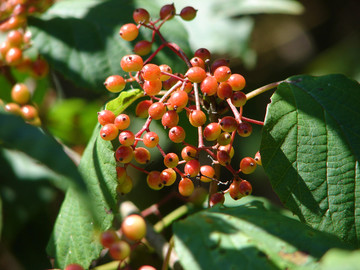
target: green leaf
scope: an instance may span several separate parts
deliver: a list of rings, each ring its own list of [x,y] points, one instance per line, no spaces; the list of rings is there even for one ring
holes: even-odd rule
[[[65,0],[58,1],[40,18],[32,18],[29,22],[33,38],[33,44],[48,61],[53,68],[78,85],[84,87],[92,89],[97,92],[106,91],[103,84],[107,76],[115,74],[125,75],[119,64],[122,57],[127,54],[131,54],[134,43],[122,40],[118,34],[120,27],[124,24],[133,22],[132,13],[141,3],[141,1],[93,0],[81,0],[75,1]],[[165,38],[170,37],[169,41],[178,43],[186,53],[190,51],[185,30],[177,19],[170,22],[167,31],[163,31]],[[166,59],[171,66],[177,66],[178,58],[161,53],[157,59],[162,62]],[[145,29],[140,31],[140,36],[136,41],[146,38],[151,39],[151,30]],[[159,10],[160,6],[153,3],[144,3],[144,7],[151,6]]]
[[[118,97],[110,101],[106,104],[105,109],[112,111],[115,115],[118,115],[128,107],[135,101],[139,98],[144,96],[144,91],[140,89],[131,89],[133,90],[124,91],[120,93]]]
[[[318,260],[330,247],[344,247],[345,245],[336,238],[328,234],[317,231],[302,223],[265,208],[260,201],[254,200],[238,207],[228,208],[216,208],[200,212],[174,224],[175,249],[184,268],[193,270],[202,269],[293,269],[298,266],[316,268]]]
[[[11,149],[18,150],[39,161],[53,171],[61,175],[65,176],[69,183],[74,185],[80,192],[80,190],[84,192],[86,188],[83,178],[78,171],[76,166],[64,151],[62,146],[53,138],[43,133],[40,129],[25,123],[23,119],[17,116],[0,112],[0,147],[3,147]]]
[[[304,222],[319,230],[330,232],[351,243],[358,245],[360,240],[360,173],[359,169],[360,147],[360,105],[360,85],[342,75],[330,75],[321,77],[301,76],[292,77],[280,85],[272,98],[272,102],[268,107],[262,136],[261,151],[263,166],[270,179],[274,189],[285,206],[295,213]]]
[[[330,249],[323,257],[321,263],[321,269],[324,270],[336,270],[340,269],[345,270],[359,270],[360,268],[359,262],[360,260],[360,250],[350,251],[343,250],[339,249]]]

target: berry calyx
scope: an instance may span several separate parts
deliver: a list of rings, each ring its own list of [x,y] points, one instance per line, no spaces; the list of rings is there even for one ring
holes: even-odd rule
[[[254,160],[255,160],[257,164],[261,166],[262,164],[260,152],[258,151],[255,155]]]

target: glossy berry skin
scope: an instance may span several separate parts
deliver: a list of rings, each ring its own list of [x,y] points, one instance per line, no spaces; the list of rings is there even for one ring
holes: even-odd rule
[[[185,7],[181,10],[180,15],[181,18],[186,21],[190,21],[194,19],[196,16],[197,10],[190,6],[186,6],[188,7]]]
[[[240,193],[244,195],[245,196],[247,196],[251,194],[252,192],[252,185],[250,184],[251,183],[245,180],[242,180],[239,185],[239,189]]]
[[[213,167],[208,165],[204,165],[200,167],[200,173],[201,175],[200,180],[203,182],[211,182],[213,177],[215,176],[215,171]]]
[[[168,21],[169,20],[173,18],[176,13],[176,10],[174,4],[166,4],[168,5],[164,5],[160,10],[160,19],[164,20],[166,17]]]
[[[161,91],[162,87],[162,81],[161,83],[160,79],[156,79],[158,80],[146,81],[145,79],[145,81],[142,87],[143,87],[144,92],[149,96],[154,96],[158,94]]]
[[[143,265],[139,268],[137,269],[140,270],[155,270],[157,269],[152,266],[148,265]]]
[[[117,178],[118,184],[122,184],[125,180],[127,176],[126,171],[127,170],[123,167],[117,166],[116,168]]]
[[[200,48],[196,50],[194,54],[194,57],[198,57],[202,59],[204,61],[209,60],[211,58],[211,54],[210,51],[205,48]]]
[[[104,83],[105,86],[108,91],[115,93],[119,92],[125,88],[126,83],[123,77],[119,75],[112,75],[108,77],[107,78]]]
[[[141,24],[145,24],[149,22],[150,16],[149,12],[145,9],[141,8],[137,8],[133,13],[133,17],[134,21],[138,24],[143,23]]]
[[[230,164],[231,159],[230,155],[227,151],[223,150],[219,150],[221,151],[217,151],[217,161],[218,161],[220,165],[224,166],[228,166],[226,165]]]
[[[238,92],[234,92],[231,98],[231,100],[234,106],[239,107],[241,107],[245,105],[247,101],[246,95],[242,92],[240,91],[236,91]]]
[[[167,168],[162,171],[160,175],[160,178],[162,182],[165,186],[171,186],[176,180],[176,172],[171,168]]]
[[[132,190],[133,186],[133,181],[131,177],[130,176],[126,176],[125,180],[117,186],[116,190],[118,194],[123,195],[127,194],[128,193]]]
[[[40,79],[40,78],[44,78],[49,72],[49,66],[47,61],[43,59],[39,58],[32,63],[32,73],[34,77]]]
[[[161,122],[165,129],[166,128],[171,128],[178,125],[179,120],[179,116],[177,112],[174,110],[169,110],[171,111],[166,111],[162,117],[162,118]]]
[[[110,229],[110,230],[105,231],[101,233],[100,238],[100,243],[106,248],[108,248],[113,244],[118,241],[119,241],[119,238],[116,232],[115,231]]]
[[[121,240],[121,241],[116,242],[112,245],[110,246],[109,251],[110,256],[115,260],[123,260],[129,256],[131,251],[130,245],[126,242]]]
[[[227,59],[222,58],[218,59],[217,59],[212,63],[211,68],[211,72],[214,73],[217,68],[223,66],[229,66],[229,62],[231,62]]]
[[[23,34],[18,30],[13,30],[9,32],[7,36],[7,40],[12,47],[20,47],[23,42]]]
[[[173,109],[178,111],[182,109],[187,105],[188,101],[188,95],[185,91],[179,90],[172,93],[172,94],[168,101],[170,109],[170,110]]]
[[[98,113],[98,121],[102,126],[108,124],[113,124],[115,120],[116,116],[115,115],[112,111],[108,110],[103,110],[99,112]]]
[[[28,103],[30,99],[31,95],[31,94],[28,88],[25,84],[21,83],[16,83],[12,88],[11,93],[11,97],[13,101],[21,105]]]
[[[246,83],[246,82],[243,76],[239,74],[232,74],[227,81],[232,87],[233,91],[239,91],[243,89],[245,87]]]
[[[14,103],[10,102],[12,103],[7,103],[4,107],[5,111],[10,112],[8,113],[13,113],[13,114],[21,116],[22,114],[20,106],[16,103]]]
[[[194,110],[190,112],[189,117],[189,121],[192,126],[197,127],[204,125],[206,121],[206,116],[204,112],[200,110]]]
[[[144,100],[140,102],[139,102],[136,107],[135,111],[135,115],[140,118],[147,118],[149,116],[148,111],[149,108],[153,102],[150,100]]]
[[[142,40],[138,42],[137,42],[134,47],[133,50],[134,53],[138,55],[142,56],[146,55],[150,53],[152,48],[152,43],[146,40]]]
[[[147,183],[150,188],[154,190],[158,190],[162,189],[164,185],[160,177],[161,172],[157,171],[151,171],[147,176]]]
[[[197,66],[189,68],[185,75],[191,82],[196,83],[201,83],[206,77],[206,73],[204,69],[199,67],[195,67]]]
[[[70,264],[66,266],[64,270],[84,270],[84,269],[81,265],[74,263],[75,264]]]
[[[231,135],[227,132],[222,132],[224,133],[221,133],[217,139],[217,143],[220,145],[226,145],[230,143],[231,139]]]
[[[159,140],[159,136],[154,132],[147,132],[143,137],[143,143],[144,143],[146,147],[152,148],[156,146],[158,144]]]
[[[212,194],[209,200],[209,206],[212,207],[217,204],[221,204],[222,205],[224,203],[225,199],[224,194],[222,192],[219,192]]]
[[[123,146],[128,146],[132,145],[135,141],[135,137],[134,133],[128,130],[120,132],[119,137],[118,136],[120,144],[125,145]]]
[[[205,69],[205,63],[201,58],[197,57],[192,57],[194,58],[190,59],[190,62],[194,68],[194,66],[201,67],[199,68]]]
[[[221,82],[218,86],[217,92],[217,96],[221,99],[223,100],[229,98],[231,98],[233,94],[233,91],[230,85],[226,82]]]
[[[21,49],[14,47],[8,50],[5,57],[6,62],[10,65],[16,65],[21,63],[22,59],[22,53]]]
[[[226,116],[222,118],[219,123],[222,130],[226,132],[232,132],[236,130],[238,125],[236,119],[234,117],[228,116]]]
[[[231,197],[235,200],[241,199],[245,195],[241,193],[239,188],[240,184],[243,181],[239,180],[234,180],[231,184],[228,190]]]
[[[179,193],[183,196],[186,197],[190,196],[193,193],[194,189],[194,185],[191,179],[187,178],[182,178],[179,183],[178,188]]]
[[[130,124],[130,117],[126,114],[120,114],[114,119],[114,123],[116,127],[120,130],[124,130],[128,128]]]
[[[161,72],[165,72],[171,74],[172,74],[172,70],[171,67],[165,64],[163,64],[159,66]],[[161,74],[160,79],[161,81],[165,81],[171,78],[170,77],[169,75]]]
[[[151,159],[151,155],[148,149],[141,147],[136,147],[134,151],[134,159],[140,164],[147,164],[150,160]]]
[[[184,169],[184,173],[190,177],[194,177],[199,174],[200,170],[200,162],[198,160],[194,159],[192,159],[185,164]]]
[[[169,139],[175,143],[179,143],[183,142],[186,136],[185,130],[180,126],[175,126],[169,130]]]
[[[222,145],[218,147],[219,152],[221,150],[227,151],[229,154],[231,159],[234,155],[234,149],[232,145],[230,149],[230,144],[227,145]]]
[[[179,158],[177,154],[173,153],[168,153],[164,158],[164,165],[169,168],[173,168],[177,166],[179,161]]]
[[[122,233],[129,239],[135,241],[139,241],[146,236],[146,223],[143,217],[139,215],[135,214],[133,214],[128,216],[122,221],[121,228]]]
[[[254,160],[255,160],[257,164],[261,166],[262,164],[260,152],[258,151],[255,155]]]
[[[146,80],[151,81],[160,79],[161,71],[158,65],[152,64],[151,63],[149,64],[144,65],[142,69],[141,70],[142,77]]]
[[[102,139],[109,141],[114,140],[118,135],[119,131],[115,124],[106,124],[101,128],[100,133],[100,135]]]
[[[198,153],[197,149],[191,146],[186,146],[182,149],[181,153],[181,157],[184,159],[182,160],[189,161],[193,159],[196,158],[196,157]]]
[[[166,111],[166,106],[161,102],[155,102],[149,107],[148,112],[150,117],[155,120],[158,120],[162,118]]]
[[[143,62],[142,58],[138,55],[134,54],[130,55],[127,55],[122,58],[120,64],[121,68],[126,72],[134,72],[139,71],[141,70],[143,66]]]
[[[38,117],[38,112],[36,108],[34,106],[30,105],[25,105],[21,107],[21,114],[24,119],[29,121],[33,120]]]
[[[242,137],[247,137],[251,135],[252,131],[252,127],[250,123],[246,122],[243,122],[239,124],[237,128],[237,133]]]
[[[207,141],[213,141],[217,139],[220,136],[221,132],[221,128],[219,123],[214,122],[209,124],[204,128],[204,129],[203,133],[204,137]]]
[[[121,163],[130,163],[133,158],[133,149],[131,146],[127,146],[121,145],[123,146],[118,147],[115,153],[116,160]]]
[[[122,39],[126,40],[127,41],[131,41],[137,38],[139,31],[136,25],[131,23],[130,23],[123,25],[120,29],[119,33]]]
[[[229,67],[227,66],[219,66],[214,72],[214,76],[217,80],[219,82],[224,82],[228,80],[229,79],[231,75],[231,71]]]
[[[217,93],[218,87],[218,83],[215,77],[211,76],[207,76],[202,82],[200,86],[200,90],[205,94],[209,96],[215,95]]]
[[[244,157],[240,162],[240,168],[242,173],[246,174],[250,174],[254,172],[257,166],[257,164],[255,160],[253,158],[249,157]]]

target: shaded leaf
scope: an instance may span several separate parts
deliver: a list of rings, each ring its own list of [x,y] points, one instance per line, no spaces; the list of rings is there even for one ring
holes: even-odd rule
[[[342,247],[346,246],[333,236],[315,230],[300,222],[282,215],[277,212],[265,209],[261,202],[255,200],[240,206],[231,208],[215,208],[197,213],[181,221],[175,223],[173,228],[175,237],[175,249],[182,265],[186,269],[293,269],[297,267],[309,267],[316,268],[319,258],[331,247]]]
[[[292,77],[285,82],[281,84],[273,96],[272,101],[268,108],[262,136],[261,151],[263,166],[270,179],[274,189],[283,203],[303,221],[317,229],[333,233],[347,241],[358,245],[360,238],[360,188],[359,169],[360,147],[360,124],[358,120],[360,116],[360,87],[358,83],[348,79],[342,75],[330,75],[321,77],[301,76]]]
[[[321,263],[321,269],[324,270],[336,270],[340,269],[345,270],[359,270],[360,268],[359,262],[360,260],[360,250],[350,251],[338,249],[330,249],[323,257]]]

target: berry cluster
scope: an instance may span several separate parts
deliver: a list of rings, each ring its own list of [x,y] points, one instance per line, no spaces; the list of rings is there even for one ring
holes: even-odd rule
[[[147,118],[142,128],[135,134],[127,129],[130,125],[130,117],[124,113],[116,116],[112,111],[104,110],[98,113],[98,120],[101,125],[100,136],[105,140],[118,140],[120,145],[115,152],[115,157],[118,164],[116,168],[119,182],[118,192],[124,194],[130,191],[132,187],[132,180],[126,173],[127,166],[132,166],[146,173],[148,187],[157,190],[175,183],[178,175],[182,178],[178,183],[179,193],[184,196],[190,196],[194,189],[194,181],[226,185],[225,191],[210,194],[210,206],[224,201],[224,192],[229,192],[232,198],[236,200],[251,193],[252,187],[249,182],[240,178],[240,174],[251,174],[256,168],[257,164],[261,164],[259,152],[254,158],[246,157],[241,160],[238,170],[234,168],[231,163],[234,152],[233,145],[237,136],[242,137],[248,137],[253,132],[251,123],[262,124],[262,122],[243,117],[243,108],[247,100],[246,96],[242,91],[245,86],[245,80],[243,76],[231,71],[228,60],[224,59],[211,60],[211,52],[205,48],[201,48],[195,51],[194,55],[190,60],[177,44],[167,42],[159,30],[163,24],[177,15],[186,20],[192,20],[196,15],[196,10],[191,7],[184,7],[178,15],[175,8],[172,4],[163,6],[160,11],[159,19],[152,21],[147,10],[140,8],[136,9],[133,14],[134,23],[129,23],[122,26],[120,30],[120,35],[124,40],[133,41],[138,37],[140,27],[150,29],[153,33],[151,41],[141,40],[134,45],[134,54],[124,56],[120,63],[122,69],[128,73],[128,78],[118,75],[109,76],[105,81],[105,87],[111,92],[121,92],[129,82],[137,82],[143,90],[148,99],[142,101],[137,104],[135,112],[136,116],[142,118]],[[163,47],[169,47],[188,67],[185,73],[175,73],[169,65],[157,65],[150,62]],[[168,137],[172,142],[183,146],[181,153],[165,153],[159,143],[159,137],[150,127],[151,121],[161,121],[162,126],[168,131]],[[149,148],[157,147],[163,157],[165,168],[161,171],[156,170],[148,172],[134,163],[145,164],[149,162],[151,158]],[[185,141],[188,131],[178,124],[180,117],[187,117],[189,122],[194,128],[194,132],[198,134],[198,145],[191,145]],[[230,181],[220,181],[216,167],[224,167],[232,173],[233,177]],[[150,53],[156,34],[163,43],[144,61],[142,56]],[[205,155],[209,161],[204,164],[200,164],[200,155]],[[139,146],[139,141],[143,143],[145,147]]]

